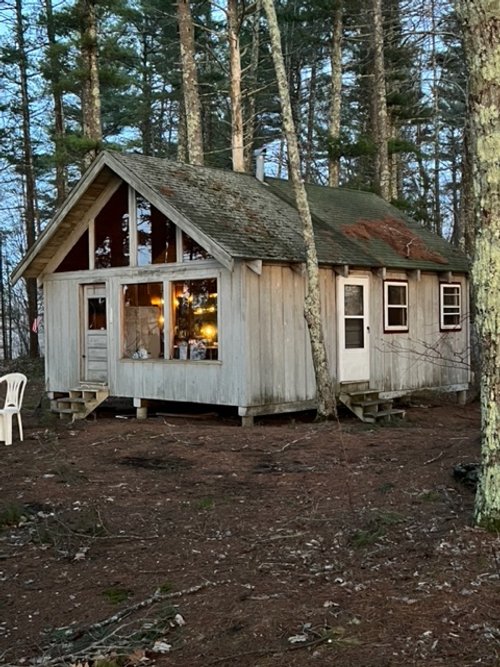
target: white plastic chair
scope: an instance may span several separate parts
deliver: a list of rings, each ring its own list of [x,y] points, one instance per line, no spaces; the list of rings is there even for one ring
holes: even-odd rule
[[[12,427],[13,415],[17,415],[18,426],[20,439],[23,442],[23,431],[21,417],[20,413],[25,389],[27,381],[27,377],[23,374],[19,373],[11,373],[0,377],[0,384],[6,382],[6,392],[4,406],[0,411],[0,441],[4,441],[6,445],[12,445]]]

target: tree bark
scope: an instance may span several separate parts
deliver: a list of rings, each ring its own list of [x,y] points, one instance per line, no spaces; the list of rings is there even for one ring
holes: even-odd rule
[[[331,91],[330,114],[328,134],[331,147],[336,146],[340,136],[341,120],[342,78],[342,45],[343,17],[342,0],[339,0],[333,12],[333,17],[331,51],[330,55],[331,61]],[[336,155],[329,157],[328,169],[329,171],[329,185],[332,187],[339,187],[340,165],[340,158]]]
[[[246,121],[244,129],[245,141],[244,149],[245,159],[245,170],[251,174],[253,167],[253,151],[254,145],[255,123],[257,88],[257,75],[259,62],[260,46],[260,30],[261,0],[256,0],[254,13],[252,19],[252,37],[250,63],[247,79],[248,82],[246,94]]]
[[[476,304],[476,325],[479,337],[481,361],[480,391],[481,399],[481,433],[482,467],[475,503],[475,521],[479,525],[493,531],[500,531],[500,170],[499,166],[500,144],[500,5],[492,0],[458,0],[458,8],[462,19],[469,70],[469,95],[471,127],[473,142],[475,199],[477,203],[478,226],[472,274]]]
[[[228,0],[227,8],[228,24],[228,33],[230,64],[230,89],[231,111],[231,130],[232,162],[233,170],[237,172],[245,172],[244,147],[243,111],[242,106],[241,79],[242,75],[241,68],[241,59],[239,37],[239,31],[238,0]]]
[[[68,187],[67,161],[65,147],[65,131],[62,94],[60,78],[60,64],[57,52],[58,47],[55,33],[52,0],[45,0],[46,14],[46,23],[50,69],[50,84],[54,107],[54,135],[56,176],[55,180],[56,188],[56,209],[61,206],[67,195]]]
[[[24,32],[24,22],[22,10],[22,0],[16,0],[16,35],[18,50],[19,81],[21,100],[23,150],[23,158],[21,171],[23,176],[24,193],[24,209],[26,240],[28,249],[34,245],[39,224],[36,203],[36,186],[31,135],[31,121],[30,104],[28,88],[28,65]],[[32,331],[31,324],[37,318],[38,312],[37,286],[35,279],[27,279],[28,320],[29,324],[29,353],[32,358],[39,356],[38,335]]]
[[[375,143],[377,148],[376,161],[376,185],[378,192],[383,199],[390,202],[390,174],[388,148],[388,119],[384,57],[384,39],[382,9],[381,0],[372,0],[373,20],[372,32],[373,38],[373,111],[375,138]]]
[[[324,339],[321,311],[319,273],[319,269],[312,222],[306,191],[301,178],[299,148],[293,118],[281,44],[281,40],[275,8],[272,0],[263,0],[263,7],[267,16],[269,29],[271,47],[282,110],[283,124],[287,142],[289,169],[294,190],[297,208],[302,225],[306,256],[307,288],[305,303],[305,318],[308,325],[317,387],[317,417],[324,419],[336,414],[336,407],[334,386],[329,366]]]
[[[83,161],[84,167],[88,167],[98,155],[102,141],[101,108],[98,59],[96,0],[80,0],[80,7],[82,24],[81,45],[81,53],[84,76],[82,90],[82,118],[83,136],[88,142],[89,148],[86,152]]]
[[[189,0],[178,0],[177,9],[177,14],[179,29],[182,77],[187,139],[188,162],[195,165],[203,165],[204,161],[201,104],[199,96],[198,79],[195,56],[194,30]]]

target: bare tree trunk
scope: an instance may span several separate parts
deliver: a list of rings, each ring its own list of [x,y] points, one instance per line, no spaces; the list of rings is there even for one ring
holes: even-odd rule
[[[343,15],[342,0],[339,0],[333,12],[332,40],[331,45],[331,94],[329,127],[328,131],[329,141],[331,149],[337,145],[340,136],[341,120],[342,78],[342,47]],[[332,187],[338,187],[339,183],[340,169],[340,159],[336,154],[329,157],[328,170],[329,168],[329,185]]]
[[[311,182],[313,170],[314,158],[314,136],[316,100],[317,76],[317,64],[314,62],[311,66],[311,72],[309,85],[308,102],[308,109],[306,135],[306,140],[303,172],[304,170],[304,178],[306,182]]]
[[[186,117],[184,105],[184,101],[182,95],[181,96],[179,102],[178,134],[177,143],[177,159],[182,162],[188,162],[187,136],[186,123]]]
[[[89,142],[89,148],[84,157],[84,166],[88,167],[97,156],[102,142],[101,107],[98,62],[97,27],[96,0],[80,0],[80,7],[82,23],[81,49],[84,77],[82,89],[82,122],[84,138]]]
[[[390,201],[390,176],[388,146],[388,118],[386,94],[386,87],[384,57],[384,43],[383,22],[381,0],[372,0],[373,18],[373,25],[372,29],[374,58],[373,63],[373,112],[375,135],[375,141],[377,149],[376,162],[376,188],[383,199]]]
[[[184,105],[186,124],[188,157],[190,164],[203,165],[204,161],[201,104],[199,96],[198,79],[195,57],[195,51],[194,30],[189,0],[178,0],[177,9],[177,14],[179,29]]]
[[[231,133],[232,155],[233,170],[237,172],[245,172],[243,117],[241,86],[241,59],[239,39],[239,35],[240,23],[238,13],[238,0],[228,0],[227,6],[228,26],[228,34],[230,61],[230,89],[231,111]]]
[[[498,164],[500,145],[500,60],[498,56],[500,40],[500,6],[490,0],[458,0],[458,8],[462,18],[469,69],[469,97],[474,159],[474,182],[479,224],[476,237],[475,254],[472,272],[476,303],[476,325],[479,337],[481,360],[480,392],[481,396],[481,431],[482,469],[476,497],[475,518],[477,524],[494,532],[500,531],[500,242],[500,171]]]
[[[46,22],[49,53],[50,71],[50,83],[54,107],[54,132],[55,154],[56,176],[55,182],[56,186],[56,207],[59,208],[66,197],[68,189],[68,183],[67,164],[65,146],[65,132],[63,106],[63,102],[60,81],[60,63],[57,54],[57,45],[54,24],[52,0],[45,0],[47,20]]]
[[[271,47],[282,110],[284,129],[287,141],[289,168],[296,200],[297,209],[302,223],[306,255],[307,287],[304,312],[309,329],[313,362],[315,372],[317,389],[317,416],[324,419],[336,414],[335,392],[325,346],[321,312],[319,270],[312,221],[305,187],[301,178],[299,148],[293,118],[281,44],[281,40],[275,8],[272,0],[263,0],[263,5],[268,21]]]
[[[36,205],[36,187],[31,134],[31,124],[30,103],[28,89],[28,69],[24,31],[24,23],[22,9],[22,0],[16,0],[16,34],[18,50],[19,76],[19,81],[21,97],[23,149],[22,171],[24,190],[24,208],[26,237],[28,250],[34,245],[39,224]],[[30,325],[37,318],[38,310],[37,287],[35,279],[27,279],[28,319]],[[39,353],[38,336],[30,327],[29,342],[29,352],[31,357],[37,357]]]
[[[244,147],[245,159],[245,169],[248,173],[252,173],[253,163],[253,154],[255,127],[255,122],[257,87],[257,76],[259,60],[260,46],[260,32],[261,0],[256,0],[255,9],[252,20],[252,36],[251,55],[248,76],[248,84],[246,96],[246,120],[244,132],[245,136],[245,143]]]

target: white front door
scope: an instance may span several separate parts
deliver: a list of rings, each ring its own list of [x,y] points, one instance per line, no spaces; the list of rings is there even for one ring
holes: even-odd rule
[[[107,314],[105,284],[83,285],[83,348],[82,355],[83,359],[82,370],[83,380],[89,382],[107,382],[108,376]]]
[[[368,277],[350,277],[346,278],[338,277],[337,287],[338,337],[338,381],[343,382],[353,382],[366,381],[370,380],[369,313],[369,292],[370,282]]]

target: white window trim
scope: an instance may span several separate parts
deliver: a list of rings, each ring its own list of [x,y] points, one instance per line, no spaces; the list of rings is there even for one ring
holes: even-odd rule
[[[408,285],[408,281],[396,280],[386,280],[384,283],[384,332],[390,333],[397,332],[407,332],[409,328],[408,295],[409,297]],[[388,299],[388,293],[391,286],[405,287],[406,300],[406,304],[389,304]],[[406,325],[389,325],[389,312],[391,308],[402,310],[402,309],[406,309]]]
[[[440,307],[440,330],[445,331],[459,331],[462,327],[461,320],[462,322],[462,287],[461,283],[446,283],[440,282],[440,297],[439,301]],[[446,288],[451,289],[449,288],[458,289],[458,306],[444,306],[444,293]],[[459,324],[445,324],[445,315],[459,315]]]

